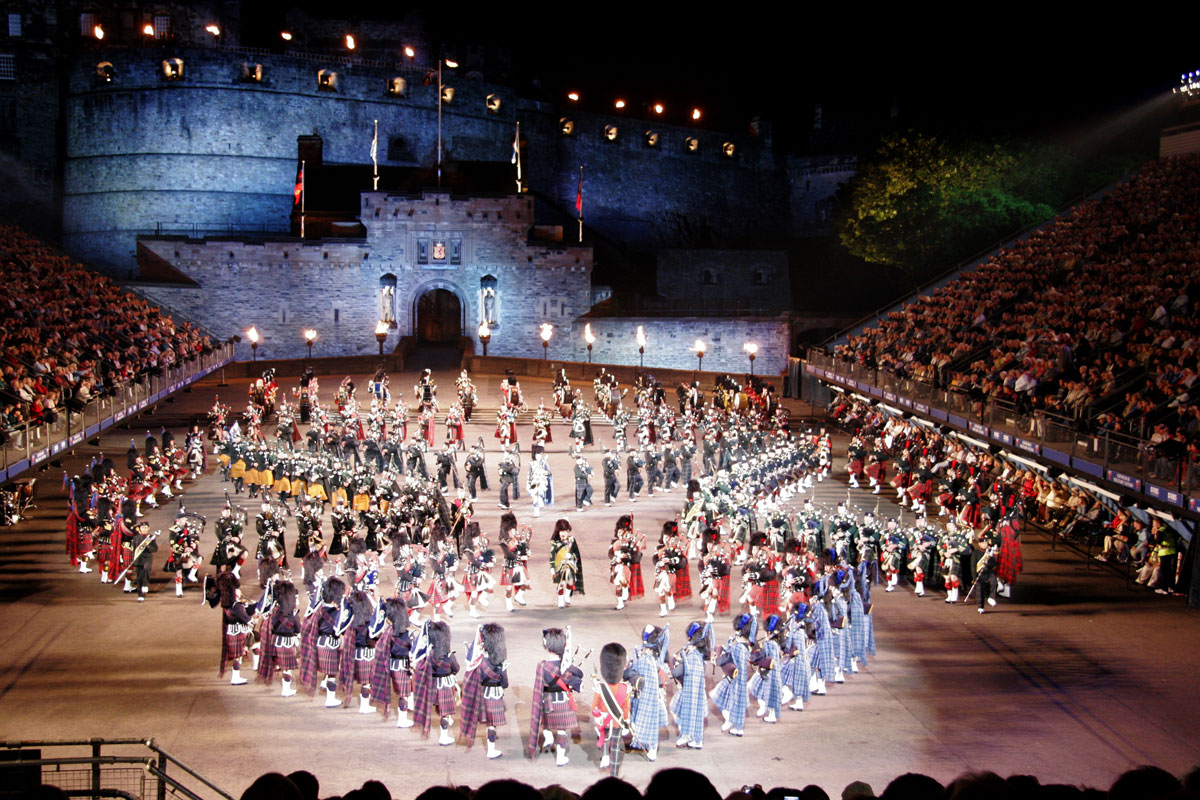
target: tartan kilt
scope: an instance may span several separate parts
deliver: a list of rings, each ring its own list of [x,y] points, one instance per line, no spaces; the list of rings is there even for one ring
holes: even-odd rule
[[[718,586],[718,603],[717,608],[719,613],[727,613],[730,609],[731,598],[730,577],[726,575],[717,578]]]
[[[139,482],[131,485],[129,497],[135,501],[140,501],[153,494],[151,487],[145,483]]]
[[[504,566],[501,571],[500,586],[508,586],[512,585],[512,568]]]
[[[882,483],[886,476],[886,466],[881,462],[877,462],[868,465],[865,469],[866,476]]]
[[[498,697],[484,697],[484,701],[480,709],[479,717],[478,721],[490,726],[497,726],[506,724],[506,715],[503,696]]]
[[[308,496],[322,502],[327,502],[329,498],[322,483],[316,482],[308,483]]]
[[[225,467],[230,467],[231,459],[229,455],[225,453],[218,454],[217,460],[221,465]]]
[[[246,467],[246,461],[240,458],[233,463],[230,469],[230,478],[234,480],[245,477]]]
[[[933,487],[931,480],[926,480],[915,484],[913,492],[914,498],[920,502],[924,503],[929,501],[932,497]]]
[[[629,592],[629,599],[642,598],[645,594],[645,590],[641,565],[640,563],[632,563],[630,567]]]
[[[862,459],[854,459],[849,462],[848,470],[850,474],[857,477],[863,475],[863,463]]]
[[[394,691],[401,700],[405,699],[409,695],[413,693],[413,680],[411,671],[403,670],[389,670],[391,679],[391,684]]]
[[[732,711],[736,705],[739,695],[738,681],[724,678],[721,682],[712,696],[714,704],[720,709]]]
[[[780,587],[778,579],[772,579],[764,585],[764,593],[762,609],[764,619],[771,614],[777,614],[779,610],[780,598]]]
[[[327,675],[337,675],[339,672],[341,651],[340,647],[332,648],[317,646],[317,654],[318,670],[320,674]]]
[[[364,660],[355,658],[355,677],[358,682],[366,687],[370,685],[374,663],[374,656],[372,650],[372,658]]]
[[[353,496],[352,507],[355,512],[364,512],[368,510],[370,505],[370,496],[364,493],[357,493]]]
[[[437,710],[440,715],[446,716],[455,714],[457,703],[457,687],[452,681],[446,685],[442,686],[436,686],[433,693],[432,704]]]
[[[676,601],[690,599],[693,593],[690,578],[690,570],[686,561],[683,566],[673,575],[674,587],[674,594]]]
[[[93,536],[90,530],[85,530],[82,526],[77,529],[77,552],[81,555],[89,553],[93,550]]]
[[[239,660],[244,657],[247,651],[247,640],[248,634],[244,633],[239,633],[235,634],[225,633],[226,649],[226,659],[231,661],[234,660]]]
[[[274,483],[274,491],[278,494],[290,494],[292,490],[290,479],[286,476],[280,476]]]
[[[432,605],[439,605],[446,602],[449,598],[446,589],[445,583],[438,578],[431,582],[427,596],[428,602]]]
[[[905,488],[912,484],[912,479],[911,473],[905,472],[899,472],[890,483],[895,488]]]
[[[258,470],[254,468],[247,468],[244,473],[243,477],[245,482],[249,484],[260,484],[260,474]]]
[[[556,701],[551,698],[558,695],[558,693],[543,693],[542,706],[543,715],[542,720],[542,728],[554,730],[572,730],[577,724],[576,714],[567,700]]]
[[[765,584],[752,584],[749,595],[749,600],[750,604],[758,608],[762,608],[766,595],[766,588]]]
[[[1001,545],[998,554],[995,573],[998,579],[1007,583],[1013,583],[1023,568],[1023,558],[1021,544],[1006,528],[1002,534]]]
[[[290,647],[275,647],[275,664],[277,669],[282,670],[295,670],[299,668],[298,653],[298,646],[294,645]]]

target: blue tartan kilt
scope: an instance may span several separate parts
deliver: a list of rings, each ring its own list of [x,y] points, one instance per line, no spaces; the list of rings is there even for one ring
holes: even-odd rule
[[[792,690],[794,695],[806,701],[810,698],[809,681],[811,672],[807,660],[803,654],[798,654],[787,661],[781,669],[781,679],[783,684]]]
[[[660,729],[668,724],[667,715],[665,705],[656,690],[632,699],[631,710],[632,726],[635,742],[652,746],[658,742]]]
[[[876,655],[876,648],[873,621],[873,615],[867,614],[864,618],[866,622],[867,635],[866,654],[872,656]]]
[[[819,672],[822,679],[832,680],[835,673],[834,659],[835,661],[834,645],[829,635],[823,637],[818,635],[815,646],[810,650],[810,665],[814,672]]]
[[[553,693],[543,693],[542,704],[542,729],[561,730],[571,730],[577,725],[577,717],[564,693],[555,692]],[[554,698],[564,698],[559,700]]]
[[[739,703],[744,707],[746,702],[745,685],[733,680],[723,679],[713,697],[715,705],[722,710],[734,711]]]

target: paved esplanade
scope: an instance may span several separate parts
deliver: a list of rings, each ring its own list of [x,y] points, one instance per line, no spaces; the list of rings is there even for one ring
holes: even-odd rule
[[[525,492],[513,511],[535,531],[530,606],[508,614],[498,599],[482,615],[506,627],[510,657],[509,723],[499,730],[504,757],[488,762],[484,745],[443,747],[356,708],[328,710],[303,695],[285,699],[255,683],[235,688],[217,677],[220,615],[201,603],[197,588],[177,599],[157,553],[152,593],[145,604],[69,567],[62,548],[65,507],[58,470],[41,473],[35,518],[16,528],[1,528],[0,735],[6,739],[152,736],[165,748],[236,796],[263,771],[309,769],[321,779],[323,796],[348,791],[369,778],[382,779],[396,797],[411,797],[432,783],[456,782],[476,786],[494,777],[513,777],[541,786],[556,782],[578,791],[602,777],[591,727],[584,721],[584,747],[571,747],[571,764],[559,770],[546,755],[531,763],[521,754],[529,723],[531,677],[544,627],[571,624],[577,641],[595,650],[614,639],[632,648],[646,622],[658,622],[656,601],[649,596],[615,612],[605,554],[617,515],[630,511],[649,540],[682,506],[682,489],[629,504],[623,494],[616,506],[574,513],[567,426],[555,424],[549,453],[559,501],[535,521]],[[676,750],[667,731],[656,764],[630,754],[621,774],[642,788],[658,768],[681,766],[706,771],[723,794],[744,783],[801,786],[816,782],[835,797],[849,780],[866,779],[877,791],[898,774],[919,770],[945,781],[970,768],[1036,775],[1044,781],[1104,786],[1129,766],[1152,762],[1179,774],[1200,760],[1200,694],[1193,690],[1200,663],[1200,617],[1179,601],[1123,589],[1110,572],[1093,570],[1072,552],[1051,552],[1042,536],[1026,535],[1024,572],[1011,599],[981,618],[972,604],[948,607],[935,592],[920,600],[907,591],[873,593],[879,654],[866,670],[772,726],[750,718],[742,740],[719,733],[719,715],[710,715],[703,751]],[[189,415],[210,409],[215,394],[238,411],[245,406],[247,380],[220,389],[212,379],[141,420],[144,427],[105,435],[101,447],[122,468],[130,437],[142,448],[145,431],[169,422],[180,441]],[[549,532],[560,513],[572,518],[583,556],[588,592],[565,611],[555,609],[546,559]],[[495,422],[500,376],[475,376],[483,411],[466,427],[469,442],[482,434],[488,446],[489,492],[481,494],[475,510],[484,530],[494,535],[498,521]],[[214,543],[213,524],[228,487],[215,472],[185,486],[188,509],[209,516],[202,547],[206,561]],[[845,498],[844,441],[835,440],[835,480],[816,484],[815,502],[828,507]],[[695,597],[670,614],[673,651],[681,646],[686,622],[703,616]],[[460,602],[450,625],[460,656],[475,624]],[[521,380],[530,407],[551,394],[548,381]],[[167,528],[176,508],[173,501],[159,511],[144,509],[153,528]],[[411,397],[416,372],[391,376],[391,389]],[[453,373],[436,374],[443,409],[453,398]],[[322,396],[330,401],[342,374],[321,376]],[[599,447],[589,452],[598,497],[602,480]],[[96,450],[82,448],[66,465],[75,472]],[[596,445],[612,443],[611,426],[596,423]],[[527,460],[531,431],[526,414],[518,431]],[[851,502],[873,509],[876,497],[854,489]],[[722,643],[732,627],[720,619],[715,630]],[[360,400],[366,403],[366,376],[356,376]],[[246,593],[257,597],[251,568]],[[882,514],[898,511],[884,496]],[[385,591],[395,576],[385,567]],[[296,531],[289,520],[289,549]]]

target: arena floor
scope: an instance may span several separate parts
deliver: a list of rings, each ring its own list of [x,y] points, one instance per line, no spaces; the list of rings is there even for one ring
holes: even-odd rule
[[[510,657],[509,724],[501,730],[502,759],[487,761],[483,745],[445,747],[352,709],[329,710],[302,695],[286,699],[254,683],[236,688],[217,678],[219,620],[193,587],[178,600],[156,555],[155,585],[146,604],[71,569],[62,551],[65,507],[59,470],[42,473],[34,518],[14,528],[0,528],[0,737],[5,741],[97,737],[154,737],[161,746],[236,796],[262,772],[308,769],[319,777],[323,796],[350,790],[369,778],[384,780],[395,797],[412,797],[433,783],[480,784],[495,777],[514,777],[538,786],[559,783],[577,792],[603,776],[586,720],[583,747],[572,746],[570,765],[557,769],[546,755],[532,762],[521,756],[529,719],[530,685],[544,627],[571,624],[577,642],[594,649],[613,639],[632,647],[645,623],[659,620],[652,597],[614,611],[605,554],[616,517],[630,510],[648,536],[681,508],[682,491],[574,513],[565,428],[556,427],[549,454],[559,494],[558,511],[571,517],[582,550],[588,592],[567,611],[555,609],[545,562],[554,512],[533,521],[526,496],[513,508],[536,532],[531,606],[510,615],[497,600],[483,614],[506,627]],[[705,771],[723,794],[745,783],[800,786],[815,782],[835,797],[849,780],[866,780],[879,792],[892,777],[914,770],[945,781],[971,768],[1104,787],[1128,767],[1151,762],[1179,774],[1200,763],[1200,695],[1200,617],[1180,600],[1127,589],[1114,574],[1030,532],[1025,541],[1025,572],[1009,600],[982,617],[972,605],[947,606],[936,594],[919,599],[907,591],[874,594],[878,654],[866,670],[772,726],[751,719],[741,740],[723,734],[711,715],[702,753],[664,746],[656,763],[628,756],[621,776],[643,787],[657,768],[682,766]],[[101,441],[120,466],[131,436],[141,446],[146,430],[169,424],[180,439],[190,415],[208,410],[216,393],[236,408],[245,401],[247,381],[219,389],[213,379]],[[468,428],[469,441],[482,433],[489,445],[489,475],[494,477],[496,450],[493,434],[499,376],[477,377],[483,412]],[[211,473],[185,490],[187,507],[214,520],[229,485]],[[845,481],[837,475],[816,487],[815,502],[829,507],[848,496]],[[499,516],[495,484],[477,503],[477,520],[493,533]],[[684,625],[701,614],[695,598],[670,615],[677,650]],[[474,628],[461,601],[451,625],[456,642],[466,642]],[[550,395],[548,382],[523,381],[527,401]],[[168,527],[173,507],[148,513],[153,528]],[[873,509],[876,499],[865,490],[853,490],[850,502]],[[416,374],[392,376],[393,389],[410,391]],[[96,451],[84,447],[65,465],[74,471]],[[444,403],[453,390],[452,374],[437,375]],[[331,397],[340,375],[323,378],[323,393]],[[611,429],[597,425],[597,443],[611,443]],[[214,542],[211,521],[201,546],[209,554]],[[880,511],[893,516],[899,509],[885,499]],[[599,451],[590,461],[600,474]]]

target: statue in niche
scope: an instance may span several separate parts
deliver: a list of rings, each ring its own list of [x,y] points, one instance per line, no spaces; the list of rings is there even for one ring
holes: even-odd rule
[[[388,285],[381,288],[381,309],[380,320],[390,325],[395,323],[394,312],[394,301],[395,287]]]
[[[495,288],[489,287],[483,290],[483,314],[484,320],[490,324],[496,323],[496,292]]]

